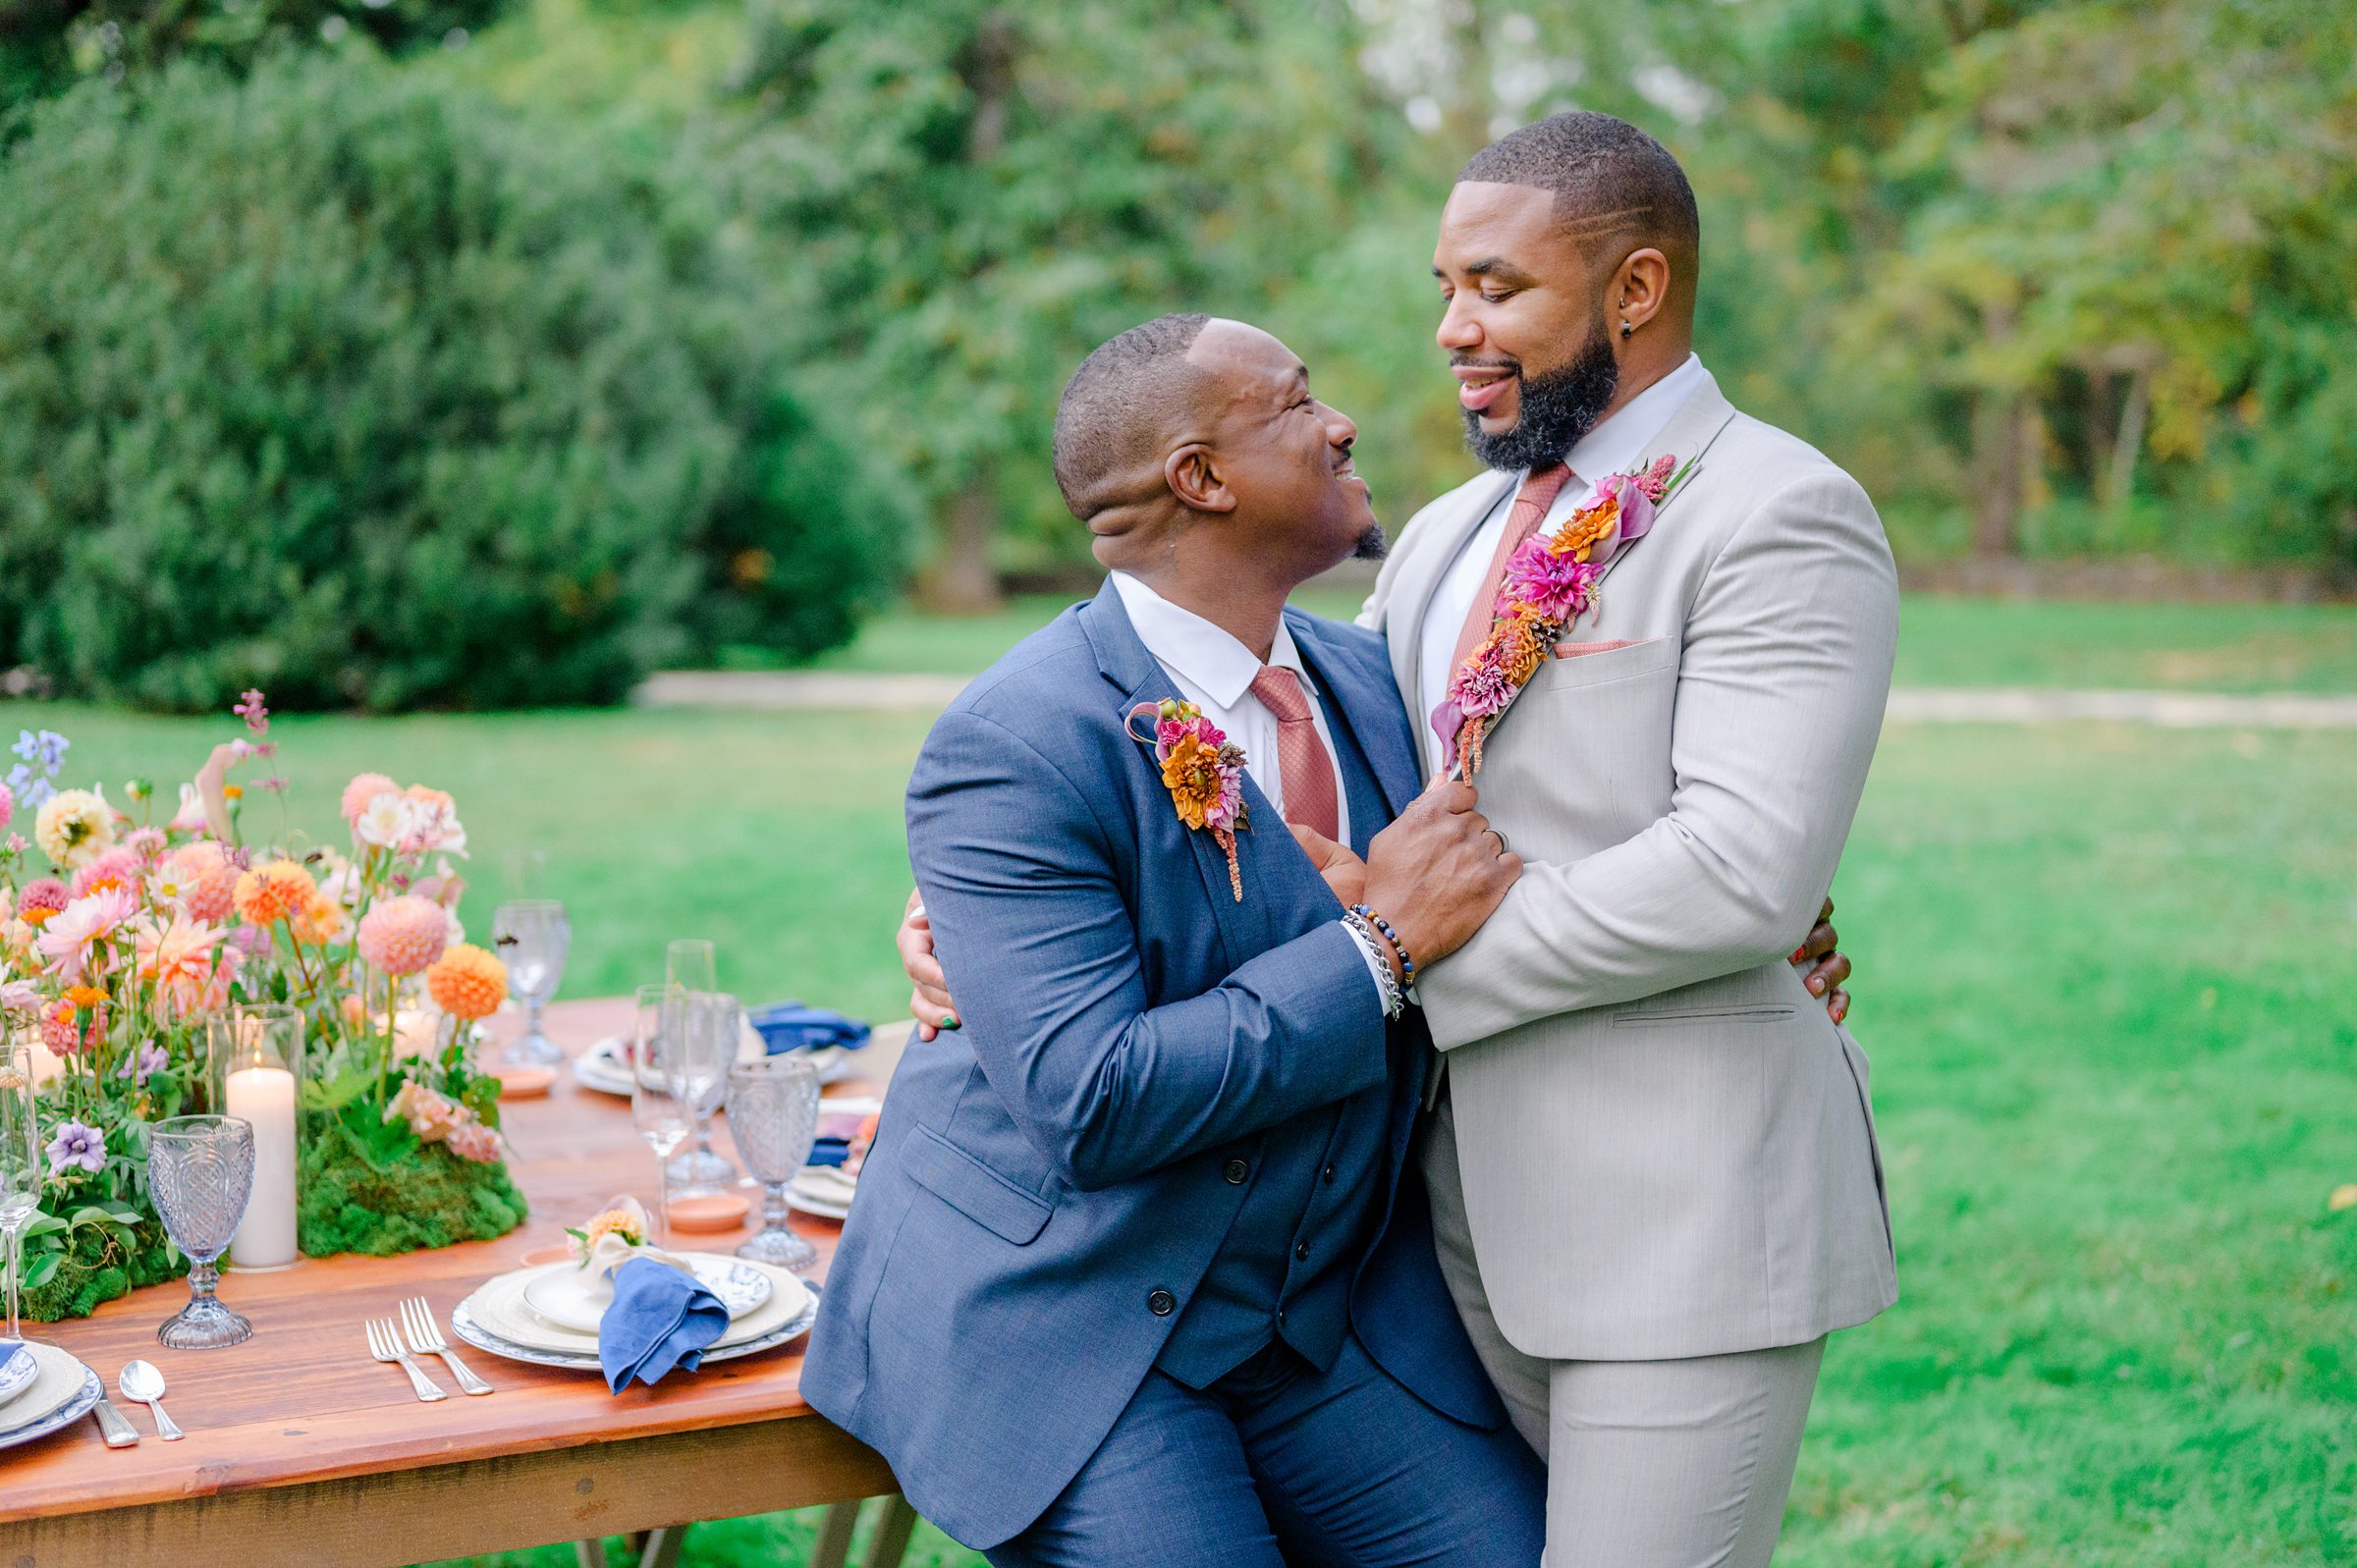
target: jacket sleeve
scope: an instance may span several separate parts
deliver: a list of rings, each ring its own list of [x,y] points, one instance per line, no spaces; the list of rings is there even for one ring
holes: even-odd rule
[[[1069,1181],[1085,1190],[1116,1183],[1379,1084],[1386,1071],[1386,1026],[1377,986],[1359,945],[1339,919],[1248,960],[1202,996],[1149,1007],[1138,930],[1116,880],[1109,837],[1081,791],[1038,750],[1001,724],[966,711],[952,711],[929,736],[907,794],[910,861],[969,1043],[993,1090]]]
[[[1706,572],[1687,617],[1672,727],[1672,809],[1633,838],[1573,863],[1531,863],[1497,912],[1466,946],[1419,975],[1419,993],[1438,1046],[1448,1050],[1548,1016],[1640,998],[1757,966],[1789,953],[1808,932],[1832,880],[1861,793],[1887,704],[1897,623],[1896,576],[1881,526],[1862,489],[1831,466],[1781,488],[1746,518]]]

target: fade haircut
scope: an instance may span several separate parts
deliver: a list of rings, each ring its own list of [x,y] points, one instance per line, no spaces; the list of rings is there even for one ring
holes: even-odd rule
[[[1583,243],[1624,235],[1649,243],[1693,268],[1699,256],[1699,217],[1692,189],[1681,167],[1668,149],[1638,127],[1604,113],[1577,110],[1553,116],[1507,134],[1476,153],[1460,170],[1456,182],[1507,184],[1553,191],[1555,216]]]
[[[1069,511],[1085,521],[1107,502],[1101,491],[1107,478],[1162,458],[1159,445],[1201,391],[1209,375],[1185,357],[1210,318],[1205,313],[1169,313],[1124,331],[1100,346],[1081,362],[1062,393],[1053,433],[1054,475]]]

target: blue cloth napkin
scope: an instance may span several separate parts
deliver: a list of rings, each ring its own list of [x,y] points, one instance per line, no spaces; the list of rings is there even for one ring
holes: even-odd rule
[[[842,1014],[793,1000],[764,1005],[747,1013],[748,1021],[763,1040],[768,1054],[836,1047],[850,1050],[861,1048],[870,1040],[870,1025]]]
[[[29,1361],[30,1353],[21,1340],[0,1340],[0,1377],[11,1373],[20,1359]]]
[[[729,1313],[716,1295],[685,1271],[652,1259],[636,1258],[624,1263],[614,1273],[614,1300],[599,1325],[599,1359],[611,1392],[620,1393],[634,1377],[651,1385],[678,1367],[693,1372],[700,1364],[702,1352],[728,1328]]]

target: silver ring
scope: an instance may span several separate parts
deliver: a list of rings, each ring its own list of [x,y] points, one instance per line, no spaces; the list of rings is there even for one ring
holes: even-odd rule
[[[1496,837],[1500,845],[1498,853],[1502,856],[1508,852],[1507,841],[1503,833],[1492,826],[1487,826],[1482,831]]]

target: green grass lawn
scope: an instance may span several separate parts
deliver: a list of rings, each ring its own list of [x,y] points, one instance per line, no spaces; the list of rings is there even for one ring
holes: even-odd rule
[[[2053,602],[2008,602],[1917,594],[1905,598],[1896,677],[1899,684],[1931,686],[2084,686],[2247,691],[2357,691],[2357,606],[2157,605]],[[998,614],[968,618],[925,617],[905,609],[871,620],[851,645],[822,659],[817,668],[900,673],[978,671],[1069,603],[1071,596],[1033,595],[1014,598]],[[1297,601],[1320,614],[1354,616],[1362,595],[1350,590],[1313,589]]]
[[[1889,1568],[1978,1563],[2049,1568],[2357,1562],[2356,1211],[2328,1213],[2328,1193],[2357,1171],[2357,829],[2348,810],[2357,734],[1900,725],[1888,732],[1837,887],[1845,944],[1861,964],[1854,1028],[1871,1054],[1899,1242],[1902,1302],[1879,1322],[1834,1338],[1779,1561],[1799,1568]],[[610,992],[649,975],[668,937],[702,933],[720,941],[724,980],[753,999],[790,995],[882,1015],[902,994],[888,938],[905,888],[898,793],[925,725],[919,717],[611,713],[276,723],[303,823],[327,829],[342,780],[368,766],[452,788],[478,848],[468,919],[483,922],[507,876],[504,850],[539,848],[577,924],[569,996]],[[231,725],[125,718],[62,705],[15,706],[0,724],[46,724],[75,737],[74,776],[180,778]],[[800,1563],[814,1524],[804,1515],[699,1526],[684,1559],[702,1568]],[[980,1560],[927,1532],[912,1562],[968,1565]],[[569,1547],[489,1560],[565,1568]]]

